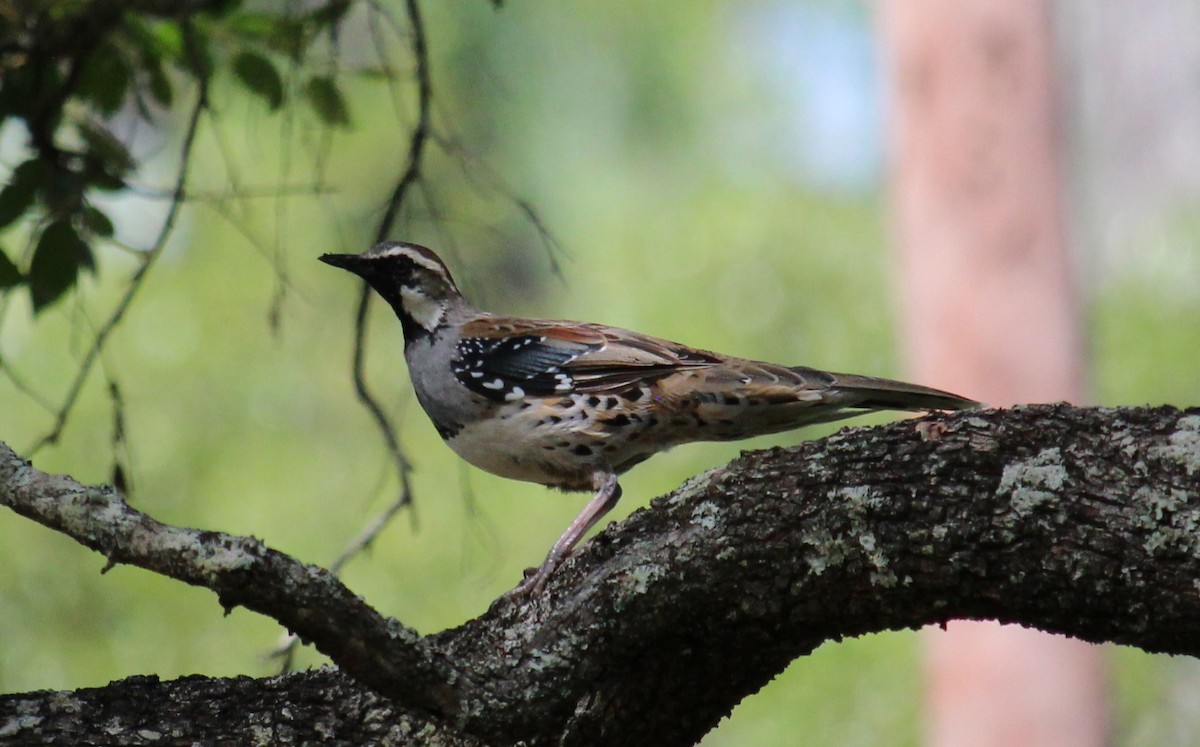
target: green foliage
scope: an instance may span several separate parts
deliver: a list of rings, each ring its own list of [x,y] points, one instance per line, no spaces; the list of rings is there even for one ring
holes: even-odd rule
[[[283,81],[275,67],[266,57],[252,52],[244,51],[236,55],[233,62],[233,72],[247,89],[259,96],[266,102],[271,110],[279,109],[284,100]]]
[[[7,226],[15,221],[32,208],[36,200],[38,191],[47,181],[49,170],[44,162],[35,158],[24,162],[14,170],[7,185],[0,192],[0,228]]]
[[[27,134],[27,154],[0,191],[0,230],[22,233],[28,249],[4,260],[16,273],[4,268],[0,294],[27,287],[36,314],[74,288],[81,268],[94,270],[103,245],[117,233],[111,217],[94,204],[93,193],[122,191],[136,181],[140,163],[123,138],[113,130],[113,118],[120,114],[124,125],[131,114],[150,124],[181,104],[179,90],[200,91],[200,107],[207,104],[204,92],[212,80],[225,75],[274,112],[289,102],[282,66],[302,67],[317,34],[334,33],[349,7],[348,0],[333,0],[299,13],[242,11],[242,2],[214,0],[201,12],[174,15],[165,10],[137,12],[98,2],[34,4],[19,24],[0,12],[0,48],[7,50],[0,62],[0,124],[12,119],[21,121]],[[322,123],[344,127],[349,124],[348,105],[333,75],[308,76],[302,94]],[[137,130],[123,125],[122,132]]]
[[[0,251],[0,290],[6,289],[14,286],[22,282],[22,277],[20,272],[16,266],[8,257],[4,252]]]
[[[95,264],[90,247],[80,236],[69,220],[63,219],[50,224],[41,234],[29,268],[28,283],[35,311],[50,305],[74,285],[79,272],[84,269],[94,271]]]
[[[115,114],[125,99],[133,77],[129,61],[124,58],[124,50],[112,41],[107,40],[97,46],[94,52],[82,61],[79,65],[81,72],[78,83],[73,92],[76,97],[101,115],[110,116]]]
[[[308,101],[319,118],[328,125],[344,127],[348,125],[350,120],[347,106],[344,98],[332,77],[322,76],[317,76],[310,79],[304,89]]]

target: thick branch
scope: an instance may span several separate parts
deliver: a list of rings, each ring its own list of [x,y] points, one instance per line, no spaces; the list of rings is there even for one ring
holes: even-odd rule
[[[323,569],[301,563],[262,544],[259,540],[165,525],[129,506],[118,493],[107,487],[84,486],[67,476],[41,473],[0,442],[0,503],[105,555],[111,564],[127,563],[215,592],[226,610],[239,605],[271,617],[327,655],[360,681],[415,707],[450,716],[457,712],[464,697],[466,683],[442,657],[430,650],[417,634],[390,618],[384,618]]]
[[[36,692],[24,695],[0,696],[0,744],[10,747],[17,745],[220,745],[321,746],[416,745],[423,747],[483,747],[481,740],[459,733],[420,710],[408,709],[376,694],[334,669],[321,670],[262,679],[243,677],[223,679],[193,676],[171,681],[141,676],[114,682],[103,688],[89,688],[67,693]]]
[[[744,455],[727,467],[701,476],[597,537],[553,578],[544,596],[523,606],[500,606],[477,620],[423,640],[428,656],[448,659],[474,683],[470,700],[460,700],[462,732],[498,745],[523,740],[531,744],[692,744],[745,696],[825,640],[962,618],[997,618],[1098,641],[1116,641],[1155,651],[1200,655],[1200,531],[1200,409],[1079,409],[1066,406],[1038,406],[899,422],[879,428],[846,430],[826,440]],[[51,695],[0,698],[0,729],[7,717],[47,705]],[[412,694],[394,693],[389,715],[410,726]],[[233,696],[214,706],[232,721],[247,721],[242,700]],[[147,697],[178,697],[179,682],[157,685]],[[314,675],[296,675],[291,698],[310,691]],[[0,500],[9,501],[11,473],[0,468]],[[156,726],[153,709],[143,709],[141,724]]]

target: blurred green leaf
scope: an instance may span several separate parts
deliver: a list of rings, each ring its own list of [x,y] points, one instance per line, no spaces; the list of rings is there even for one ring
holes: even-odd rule
[[[79,236],[69,221],[64,219],[52,223],[45,229],[40,237],[31,262],[28,277],[34,312],[38,313],[60,298],[64,293],[75,285],[80,269],[95,270],[94,260],[90,248]]]
[[[25,214],[34,204],[38,190],[46,184],[47,169],[44,163],[35,158],[26,161],[15,169],[8,184],[0,192],[0,228],[7,226]]]
[[[158,31],[159,24],[149,19],[142,18],[134,14],[128,14],[124,19],[124,27],[128,40],[137,51],[140,58],[144,61],[157,59],[162,61],[166,56],[171,56],[167,43],[160,38]],[[178,38],[175,47],[176,57],[179,50]]]
[[[256,13],[241,13],[230,18],[227,23],[230,32],[257,45],[262,45],[269,49],[286,55],[292,59],[299,59],[304,50],[307,36],[303,19],[276,14]]]
[[[67,168],[57,164],[47,165],[45,183],[40,195],[42,201],[51,217],[74,213],[81,208],[83,194],[87,187],[87,178],[83,172],[77,169]]]
[[[243,0],[224,0],[224,2],[219,2],[209,7],[207,12],[218,17],[240,10],[243,4]]]
[[[107,192],[113,192],[122,190],[126,188],[125,180],[103,169],[103,164],[96,163],[88,171],[87,181],[89,186]]]
[[[182,52],[182,38],[179,26],[171,22],[152,22],[129,15],[126,19],[127,38],[138,55],[137,84],[133,87],[140,111],[144,118],[150,118],[152,113],[146,102],[146,92],[161,106],[169,108],[173,101],[173,88],[166,71],[166,64],[180,61]],[[160,27],[171,29],[165,33],[160,32]]]
[[[184,47],[181,62],[184,68],[197,78],[204,80],[211,78],[214,65],[209,46],[209,39],[194,26],[189,26],[182,37]]]
[[[319,76],[311,79],[305,87],[305,94],[319,117],[326,125],[344,127],[349,124],[349,116],[344,97],[331,77]]]
[[[184,57],[184,47],[182,29],[176,22],[160,22],[152,25],[151,29],[162,51],[169,57],[180,62]]]
[[[310,12],[307,17],[307,20],[319,28],[337,25],[350,7],[350,0],[331,0],[327,4]]]
[[[150,93],[161,106],[169,108],[173,102],[173,88],[161,64],[147,64],[145,71],[147,78],[147,86]]]
[[[104,212],[90,205],[83,209],[82,216],[84,226],[92,233],[103,238],[110,238],[114,235],[115,229],[111,219]]]
[[[227,19],[227,25],[230,31],[240,36],[261,40],[272,34],[281,17],[273,14],[249,12],[251,13],[240,13]]]
[[[272,110],[277,110],[283,102],[284,96],[282,79],[272,63],[265,57],[256,53],[243,51],[234,58],[233,71],[240,81],[251,91],[263,99]]]
[[[130,39],[138,49],[143,61],[157,60],[180,63],[184,58],[184,46],[182,29],[176,21],[141,18],[133,14],[128,14],[125,19]]]
[[[96,121],[84,120],[78,124],[79,131],[89,150],[90,154],[98,160],[103,166],[104,171],[115,176],[121,176],[133,169],[136,163],[126,146],[122,143],[102,124]]]
[[[3,83],[0,87],[0,112],[6,115],[28,118],[41,109],[49,99],[57,95],[62,84],[62,71],[55,65],[46,66],[30,64],[25,64],[4,68],[2,77]]]
[[[130,70],[128,64],[120,50],[114,44],[102,44],[85,62],[76,92],[80,98],[91,103],[102,113],[106,115],[114,114],[123,102],[130,83]]]
[[[8,289],[19,285],[23,280],[19,270],[3,251],[0,251],[0,290]]]

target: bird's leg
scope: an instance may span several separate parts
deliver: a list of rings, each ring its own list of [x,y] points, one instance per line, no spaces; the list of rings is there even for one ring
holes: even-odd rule
[[[612,472],[598,471],[593,474],[593,486],[596,491],[595,495],[575,518],[554,544],[543,562],[537,569],[527,573],[526,578],[506,596],[514,597],[539,595],[548,579],[567,557],[585,534],[593,526],[616,505],[622,493],[616,474]]]

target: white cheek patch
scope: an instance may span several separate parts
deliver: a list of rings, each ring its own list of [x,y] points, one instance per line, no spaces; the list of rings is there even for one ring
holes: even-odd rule
[[[444,313],[444,307],[443,303],[433,299],[418,289],[406,286],[401,288],[401,296],[405,311],[418,325],[427,330],[433,330],[441,323]]]

